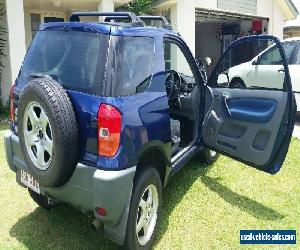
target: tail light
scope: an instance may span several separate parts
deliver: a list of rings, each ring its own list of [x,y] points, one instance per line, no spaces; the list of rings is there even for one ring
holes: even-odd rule
[[[120,136],[121,132],[122,120],[120,112],[114,107],[110,105],[106,104],[101,104],[99,109],[97,118],[98,122],[98,153],[100,156],[111,157],[115,156],[118,150],[120,142]]]
[[[13,85],[10,90],[10,120],[13,122],[15,122],[15,109],[14,100],[14,96],[13,91],[14,93],[14,88],[15,86]]]

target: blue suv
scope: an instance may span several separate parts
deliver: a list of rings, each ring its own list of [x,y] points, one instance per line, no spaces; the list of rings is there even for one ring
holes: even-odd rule
[[[166,19],[161,17],[138,17],[131,13],[89,13],[82,12],[72,14],[69,22],[48,23],[41,25],[28,51],[19,74],[11,91],[11,129],[5,137],[6,156],[10,169],[16,173],[17,182],[28,190],[34,201],[43,208],[49,209],[63,201],[95,217],[93,224],[97,229],[101,224],[107,236],[116,243],[130,249],[149,249],[153,243],[162,209],[162,186],[193,157],[209,164],[215,160],[220,152],[270,174],[276,174],[283,164],[292,136],[296,107],[288,67],[282,46],[278,39],[270,36],[257,36],[241,38],[229,47],[213,70],[209,70],[209,60],[200,59],[196,60],[180,35],[172,29]],[[232,79],[237,79],[243,68],[239,67],[257,56],[261,59],[252,64],[265,66],[264,77],[260,77],[260,71],[254,67],[251,88],[246,88],[247,84],[231,87],[228,72],[236,72]],[[91,16],[105,18],[102,22],[80,22],[81,16]],[[267,58],[260,58],[261,53],[272,46],[272,51]],[[277,77],[276,86],[271,85],[273,77]],[[154,22],[163,22],[159,28],[154,26]],[[271,64],[276,65],[271,71],[267,66]],[[208,81],[206,72],[211,72]]]

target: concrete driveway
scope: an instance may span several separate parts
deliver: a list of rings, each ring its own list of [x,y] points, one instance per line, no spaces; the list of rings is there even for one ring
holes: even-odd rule
[[[294,136],[300,139],[300,115],[298,115],[296,119],[296,122],[294,132]]]

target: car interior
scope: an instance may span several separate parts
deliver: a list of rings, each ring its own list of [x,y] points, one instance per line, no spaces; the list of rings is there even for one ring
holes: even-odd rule
[[[182,51],[178,45],[172,42],[167,41],[165,44],[165,54],[166,76],[166,88],[168,99],[170,114],[171,137],[172,147],[172,158],[189,148],[197,137],[198,133],[198,128],[199,106],[200,101],[199,94],[199,89],[193,73]]]

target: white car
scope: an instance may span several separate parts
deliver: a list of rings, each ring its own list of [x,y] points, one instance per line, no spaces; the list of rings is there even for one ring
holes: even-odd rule
[[[241,88],[245,87],[249,88],[254,87],[269,87],[270,82],[272,82],[272,87],[275,88],[282,89],[285,74],[278,48],[273,46],[271,46],[249,61],[228,69],[227,74],[227,83],[229,79],[229,86],[232,88]],[[295,94],[297,105],[297,111],[300,112],[300,37],[287,39],[282,43],[289,65],[289,69],[292,83]],[[217,80],[222,82],[226,79],[221,79],[225,77],[222,73]],[[256,86],[258,82],[260,86]],[[276,74],[273,74],[275,70]]]

